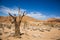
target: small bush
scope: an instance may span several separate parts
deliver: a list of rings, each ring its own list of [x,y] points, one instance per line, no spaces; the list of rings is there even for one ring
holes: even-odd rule
[[[60,40],[60,39],[56,39],[56,40]]]
[[[3,34],[1,33],[0,33],[1,36]]]
[[[1,38],[0,40],[2,40]]]

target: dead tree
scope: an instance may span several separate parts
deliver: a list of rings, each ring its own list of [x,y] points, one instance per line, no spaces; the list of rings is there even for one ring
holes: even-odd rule
[[[25,11],[24,11],[22,16],[20,13],[20,9],[19,7],[18,14],[19,20],[17,22],[17,17],[15,13],[13,17],[13,15],[10,14],[12,13],[7,13],[12,17],[13,21],[10,23],[14,23],[15,27],[15,36],[17,37],[21,37],[22,33],[20,32],[20,28],[22,20],[22,19],[25,15]]]

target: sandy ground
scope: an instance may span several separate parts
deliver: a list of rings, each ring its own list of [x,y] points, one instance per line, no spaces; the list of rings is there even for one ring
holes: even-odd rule
[[[2,39],[3,40],[60,40],[60,30],[59,30],[56,28],[52,28],[49,30],[43,30],[45,31],[41,30],[36,30],[29,28],[31,29],[25,28],[24,30],[22,26],[21,28],[21,32],[25,34],[20,37],[22,38],[19,38],[13,37],[14,33],[14,27],[13,27],[10,29],[6,27],[4,27],[4,31],[1,27],[0,30],[2,31],[0,31],[2,34],[3,35],[0,34],[0,40]]]

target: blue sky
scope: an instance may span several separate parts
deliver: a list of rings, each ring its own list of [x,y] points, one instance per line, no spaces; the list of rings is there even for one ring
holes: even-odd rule
[[[0,10],[1,8],[0,12],[0,16],[4,16],[8,15],[4,12],[6,11],[2,11],[2,7],[6,10],[7,9],[15,9],[19,7],[22,9],[27,11],[29,16],[33,15],[31,16],[38,19],[41,18],[41,19],[44,18],[44,20],[47,16],[47,18],[52,17],[60,17],[60,0],[0,0]],[[14,10],[12,10],[12,11],[13,11]],[[39,17],[36,17],[37,16]]]

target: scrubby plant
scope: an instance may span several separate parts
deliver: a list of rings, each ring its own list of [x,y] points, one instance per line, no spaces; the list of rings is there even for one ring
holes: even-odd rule
[[[60,38],[58,39],[55,40],[60,40]]]
[[[11,29],[11,25],[7,25],[7,28]]]
[[[0,28],[2,28],[3,24],[1,22],[0,24]]]
[[[0,33],[1,36],[3,34],[1,33]]]
[[[25,20],[23,29],[27,28],[28,26],[27,20],[26,22]]]
[[[0,40],[2,40],[1,38]]]

